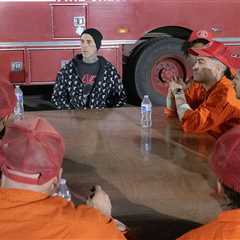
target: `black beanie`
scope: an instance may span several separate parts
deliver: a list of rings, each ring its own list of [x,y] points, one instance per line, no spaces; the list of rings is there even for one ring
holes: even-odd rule
[[[97,50],[100,48],[101,44],[101,42],[103,38],[102,34],[96,29],[92,28],[91,28],[84,30],[81,35],[82,36],[84,34],[88,34],[92,36],[95,42]]]

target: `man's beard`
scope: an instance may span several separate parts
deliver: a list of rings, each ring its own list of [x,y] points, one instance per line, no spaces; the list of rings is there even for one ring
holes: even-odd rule
[[[200,83],[201,83],[205,81],[203,79],[198,77],[196,79],[193,75],[193,81]]]

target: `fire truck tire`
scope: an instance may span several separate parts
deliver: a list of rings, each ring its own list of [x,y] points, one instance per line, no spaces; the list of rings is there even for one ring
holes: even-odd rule
[[[164,71],[166,72],[165,66],[170,66],[170,74],[169,78],[171,78],[171,74],[176,74],[186,78],[185,57],[183,50],[182,51],[184,40],[176,38],[165,38],[154,41],[147,45],[139,51],[137,56],[135,56],[135,69],[134,73],[135,85],[138,96],[142,99],[144,95],[149,95],[151,100],[154,105],[164,106],[166,101],[166,96],[168,85],[168,81],[171,79],[161,79],[161,77],[158,79],[153,79],[153,71],[158,72],[158,76]]]
[[[137,60],[142,51],[150,44],[157,41],[155,40],[157,39],[150,39],[150,40],[143,42],[136,47],[129,58],[128,57],[127,62],[124,69],[124,85],[127,92],[128,98],[128,102],[134,105],[140,105],[141,101],[141,100],[136,90],[136,86],[134,81],[135,77],[135,68]]]
[[[148,40],[143,42],[136,47],[133,53],[132,55],[131,53],[131,58],[129,58],[133,61],[136,61],[136,57],[137,59],[140,53],[141,55],[141,53],[147,46],[156,42],[160,40],[158,39],[150,39]]]

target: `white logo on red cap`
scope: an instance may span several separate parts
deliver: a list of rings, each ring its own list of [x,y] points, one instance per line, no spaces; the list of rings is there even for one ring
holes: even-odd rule
[[[197,37],[200,38],[208,38],[208,32],[204,30],[201,30],[197,32]]]
[[[232,52],[231,57],[236,58],[240,58],[240,54],[236,53],[233,53]]]

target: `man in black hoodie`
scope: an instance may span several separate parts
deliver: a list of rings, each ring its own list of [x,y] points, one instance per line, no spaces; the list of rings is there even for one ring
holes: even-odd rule
[[[116,68],[102,56],[98,56],[98,51],[101,45],[102,35],[97,29],[89,28],[82,32],[80,39],[81,53],[73,58],[70,62],[63,67],[58,74],[52,96],[52,101],[57,109],[79,109],[92,108],[119,107],[126,103],[126,96],[122,82]]]

